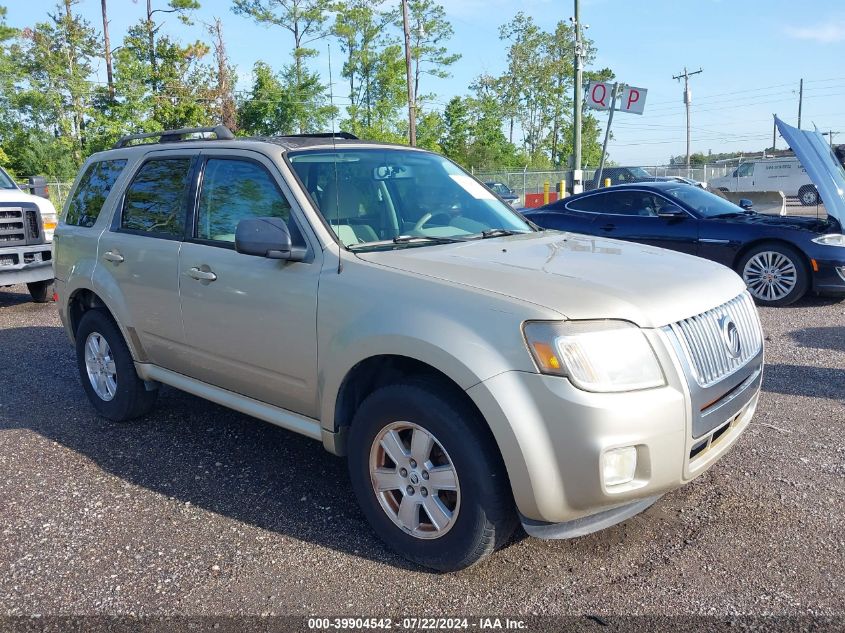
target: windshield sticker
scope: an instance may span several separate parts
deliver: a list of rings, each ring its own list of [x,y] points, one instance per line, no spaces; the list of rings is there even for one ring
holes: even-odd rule
[[[463,174],[450,174],[450,177],[467,192],[476,199],[484,200],[485,199],[491,200],[495,199],[493,193],[472,178]]]

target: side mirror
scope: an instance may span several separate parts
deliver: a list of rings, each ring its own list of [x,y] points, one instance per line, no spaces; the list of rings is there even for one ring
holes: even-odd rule
[[[678,206],[674,205],[665,205],[658,213],[658,217],[681,217],[686,215],[684,210]]]
[[[304,248],[293,246],[289,230],[284,220],[277,218],[254,218],[241,220],[237,225],[235,237],[235,248],[238,253],[262,257],[292,261],[303,261],[306,252]]]
[[[738,206],[746,210],[752,210],[753,206],[753,201],[749,199],[745,198],[739,199]]]

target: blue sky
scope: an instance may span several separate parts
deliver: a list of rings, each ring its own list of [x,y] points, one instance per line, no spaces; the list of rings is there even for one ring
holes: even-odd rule
[[[803,3],[785,0],[582,0],[582,18],[598,50],[597,67],[611,67],[622,81],[649,89],[644,116],[617,114],[609,151],[611,159],[623,164],[658,164],[685,152],[685,121],[681,85],[671,78],[685,67],[704,70],[692,79],[692,151],[755,151],[771,144],[773,112],[791,123],[796,123],[799,79],[804,77],[805,89],[802,124],[842,132],[834,141],[845,142],[845,108],[841,106],[845,90],[845,5],[839,0],[815,0]],[[479,73],[499,73],[505,65],[505,49],[496,36],[498,27],[522,9],[547,30],[572,14],[572,0],[441,0],[456,31],[450,48],[463,55],[448,79],[429,79],[424,91],[437,93],[439,104],[467,91],[467,86]],[[252,63],[261,58],[278,69],[290,59],[291,38],[281,29],[263,27],[230,12],[230,0],[203,0],[194,26],[186,27],[171,18],[164,30],[184,42],[206,37],[200,22],[222,17],[229,53],[240,74],[239,89],[248,87]],[[0,0],[8,6],[9,24],[20,28],[42,20],[55,7],[55,0]],[[109,0],[112,44],[118,45],[128,25],[143,17],[145,0]],[[96,26],[101,26],[99,0],[82,0],[77,9]],[[341,52],[333,42],[335,96],[339,104],[345,102],[344,85],[339,76]],[[327,43],[317,43],[322,53],[313,66],[328,78]]]

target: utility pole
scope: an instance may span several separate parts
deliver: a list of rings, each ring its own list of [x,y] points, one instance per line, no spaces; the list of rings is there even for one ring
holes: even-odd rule
[[[580,0],[574,0],[574,14],[573,21],[575,41],[574,61],[575,75],[573,98],[573,174],[572,193],[580,193],[583,189],[581,172],[582,150],[582,92],[583,70],[580,13]]]
[[[829,130],[828,132],[824,132],[820,134],[823,136],[828,136],[829,138],[829,145],[832,150],[833,146],[833,137],[834,135],[840,133],[836,131]]]
[[[596,188],[602,187],[602,177],[604,169],[608,143],[616,105],[617,98],[620,92],[624,89],[625,85],[618,82],[615,84],[612,92],[611,103],[605,135],[600,163],[595,180],[596,184]]]
[[[402,0],[403,27],[404,31],[406,71],[408,102],[409,130],[409,142],[411,146],[416,146],[416,112],[412,79],[411,54],[408,8],[408,4],[407,0]]]
[[[799,85],[799,93],[798,116],[798,128],[801,129],[802,108],[803,98],[803,78],[801,78]]]
[[[688,170],[690,167],[690,149],[691,145],[690,128],[690,117],[691,95],[689,88],[689,77],[704,72],[700,67],[698,71],[688,72],[686,67],[684,67],[684,73],[672,77],[676,80],[684,79],[684,101],[686,109],[686,166]]]
[[[773,121],[773,135],[772,152],[776,151],[776,142],[777,128],[776,121]]]
[[[104,48],[105,63],[106,63],[108,93],[110,98],[114,100],[115,94],[113,76],[112,57],[110,44],[109,27],[109,22],[107,16],[107,0],[101,0],[101,9],[103,24]]]

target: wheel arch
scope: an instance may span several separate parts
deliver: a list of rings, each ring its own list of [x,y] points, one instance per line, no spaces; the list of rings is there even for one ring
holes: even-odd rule
[[[737,252],[732,263],[732,267],[740,276],[742,272],[737,270],[742,259],[752,250],[757,247],[767,244],[773,244],[786,246],[795,251],[801,256],[803,262],[807,268],[808,276],[807,282],[811,281],[810,271],[812,270],[810,259],[800,246],[783,238],[769,237],[763,237],[743,245]]]
[[[111,302],[93,289],[88,287],[79,287],[72,291],[67,300],[67,329],[72,341],[76,342],[76,334],[80,321],[85,313],[93,309],[101,310],[107,314],[117,326],[123,336],[134,360],[144,360],[146,355],[134,328],[126,326],[119,317]]]
[[[398,354],[377,354],[361,360],[349,369],[343,377],[335,398],[333,410],[329,416],[336,439],[333,452],[343,456],[346,452],[346,436],[356,411],[365,398],[381,387],[401,381],[419,380],[436,384],[439,388],[447,390],[449,394],[464,401],[474,411],[489,430],[482,414],[472,399],[461,386],[458,379],[429,363],[409,356]]]

